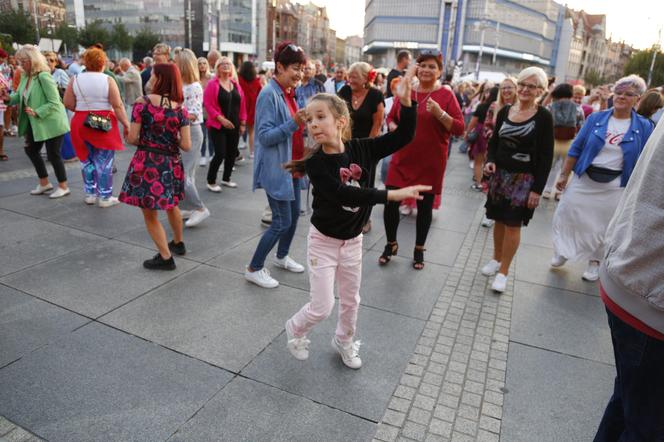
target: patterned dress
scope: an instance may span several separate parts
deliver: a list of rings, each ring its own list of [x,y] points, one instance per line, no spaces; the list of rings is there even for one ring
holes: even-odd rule
[[[174,109],[166,107],[152,105],[147,97],[143,97],[145,103],[135,103],[132,112],[132,121],[141,125],[139,141],[139,146],[131,161],[118,199],[127,204],[147,209],[166,210],[175,208],[184,197],[184,171],[179,149],[179,133],[182,126],[189,125],[188,114],[185,108],[181,107]]]

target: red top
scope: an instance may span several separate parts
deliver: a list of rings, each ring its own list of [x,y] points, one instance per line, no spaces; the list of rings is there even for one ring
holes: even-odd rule
[[[455,96],[447,87],[443,87],[430,93],[419,92],[413,91],[413,99],[417,101],[417,124],[415,136],[408,145],[394,153],[390,162],[386,185],[393,186],[400,188],[418,184],[432,186],[432,194],[441,194],[448,153],[448,146],[450,134],[460,136],[464,130],[464,119]],[[429,96],[441,106],[453,119],[451,131],[447,131],[439,120],[426,110],[426,101]],[[401,105],[396,98],[388,117],[387,121],[397,121]]]
[[[256,104],[258,95],[262,87],[259,78],[255,78],[252,82],[248,82],[240,76],[239,79],[239,83],[244,93],[246,102],[247,120],[246,119],[247,125],[254,125]]]
[[[621,320],[639,331],[655,339],[664,341],[664,335],[656,330],[650,327],[623,309],[611,299],[605,291],[600,283],[600,295],[602,300],[608,309]]]
[[[111,110],[104,110],[102,111],[76,111],[70,123],[71,138],[74,149],[79,160],[84,161],[87,159],[89,152],[86,143],[87,143],[98,149],[109,150],[124,150],[124,144],[120,135],[118,122],[115,113]],[[107,132],[96,130],[88,127],[84,125],[87,115],[91,112],[101,115],[110,117],[112,125],[111,130]]]

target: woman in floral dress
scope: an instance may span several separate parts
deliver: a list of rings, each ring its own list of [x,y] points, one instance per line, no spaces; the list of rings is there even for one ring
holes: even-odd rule
[[[133,108],[128,142],[139,146],[130,163],[119,197],[121,202],[141,208],[148,231],[159,251],[152,259],[144,261],[144,267],[150,269],[174,270],[176,266],[171,252],[183,256],[186,252],[182,238],[183,224],[178,204],[184,197],[184,172],[180,150],[189,151],[191,147],[189,121],[186,109],[182,107],[183,97],[182,81],[178,69],[173,64],[156,64],[153,70],[154,82],[153,93],[138,99]],[[168,244],[165,231],[158,218],[158,210],[165,210],[173,233],[173,240]]]

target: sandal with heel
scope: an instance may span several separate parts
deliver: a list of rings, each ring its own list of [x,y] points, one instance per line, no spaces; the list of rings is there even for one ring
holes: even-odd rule
[[[424,267],[424,251],[427,249],[421,248],[417,248],[417,246],[414,250],[414,255],[413,268],[417,270],[422,270]]]
[[[398,250],[398,244],[395,240],[395,242],[388,242],[385,246],[384,250],[382,254],[379,258],[379,265],[383,266],[390,262],[392,256],[397,254]]]

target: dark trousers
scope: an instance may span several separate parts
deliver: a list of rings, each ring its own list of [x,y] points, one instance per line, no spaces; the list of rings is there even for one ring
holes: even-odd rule
[[[434,194],[422,194],[424,200],[417,200],[417,207],[418,211],[416,221],[416,246],[424,246],[430,227],[432,220],[432,215],[434,198]],[[391,201],[386,204],[384,211],[384,223],[388,242],[393,242],[397,240],[397,232],[400,219],[400,215],[399,210],[400,202]],[[398,188],[391,186],[387,186],[387,190],[393,190]]]
[[[26,144],[24,148],[27,156],[31,161],[36,171],[39,178],[48,178],[48,173],[45,164],[41,156],[42,145],[46,144],[47,157],[53,168],[57,179],[59,183],[66,182],[67,178],[64,164],[60,153],[64,135],[62,135],[43,141],[35,141],[32,130],[29,124],[27,130],[25,137]]]
[[[209,135],[208,142],[212,141],[214,148],[214,156],[210,162],[207,178],[208,184],[215,184],[217,175],[222,162],[224,163],[224,167],[222,181],[230,181],[230,179],[235,160],[239,153],[238,147],[239,139],[239,131],[237,128],[232,130],[224,129],[219,129],[209,128]]]
[[[611,331],[617,375],[615,379],[613,394],[608,404],[594,440],[596,442],[607,442],[614,441],[627,442],[664,441],[664,342],[653,338],[634,328],[620,319],[607,309],[608,321]]]

